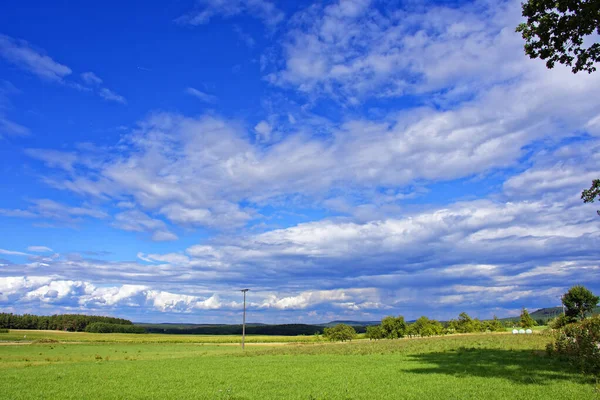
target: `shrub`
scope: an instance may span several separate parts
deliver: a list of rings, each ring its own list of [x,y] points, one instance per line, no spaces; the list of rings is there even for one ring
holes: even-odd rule
[[[140,326],[131,325],[115,324],[99,322],[95,322],[88,325],[85,330],[86,332],[95,333],[134,333],[138,334],[145,333],[145,329]]]
[[[600,317],[596,316],[580,322],[566,325],[562,329],[556,336],[555,340],[547,345],[546,349],[549,354],[554,355],[568,359],[576,368],[585,373],[600,374]]]
[[[10,331],[7,329],[0,329],[0,333],[7,333]]]
[[[553,319],[548,322],[548,326],[552,329],[560,329],[564,327],[569,323],[569,318],[562,314],[557,317]]]

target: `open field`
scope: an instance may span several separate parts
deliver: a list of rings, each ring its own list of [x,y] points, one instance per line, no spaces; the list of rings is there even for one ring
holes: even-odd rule
[[[113,342],[55,343],[0,346],[0,399],[54,398],[69,399],[94,398],[137,399],[147,398],[234,399],[487,399],[592,399],[598,397],[593,380],[570,370],[569,366],[545,356],[543,350],[548,339],[542,335],[474,334],[421,339],[384,340],[375,342],[364,340],[341,344],[291,343],[283,345],[248,346],[244,353],[238,346],[196,343],[171,343],[159,340],[152,335],[109,335]],[[54,333],[54,337],[73,339],[72,334]],[[155,342],[143,343],[140,338],[150,338]],[[138,342],[131,342],[129,336],[139,337]],[[12,333],[0,335],[4,339],[18,333]],[[28,338],[36,332],[28,331]]]
[[[76,332],[53,331],[33,330],[14,330],[10,329],[9,333],[0,334],[0,344],[3,342],[30,342],[38,340],[52,339],[64,342],[109,342],[132,343],[240,343],[241,339],[240,335],[180,335],[150,334],[98,333]],[[310,335],[304,336],[246,335],[246,343],[307,343],[317,341],[317,337]]]

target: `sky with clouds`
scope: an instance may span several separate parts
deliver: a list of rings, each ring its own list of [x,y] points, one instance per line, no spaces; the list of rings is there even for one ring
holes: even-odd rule
[[[600,73],[573,75],[568,68],[546,69],[543,61],[527,59],[515,28],[521,20],[520,1],[396,1],[354,0],[279,2],[272,0],[184,0],[162,3],[108,1],[92,5],[25,0],[3,2],[0,8],[0,310],[18,313],[89,313],[160,322],[240,322],[241,288],[247,288],[250,322],[322,322],[336,319],[375,320],[387,315],[449,319],[464,311],[481,318],[518,314],[521,307],[532,309],[559,305],[559,297],[569,286],[582,283],[600,293],[600,223],[595,204],[583,204],[579,195],[600,172]]]

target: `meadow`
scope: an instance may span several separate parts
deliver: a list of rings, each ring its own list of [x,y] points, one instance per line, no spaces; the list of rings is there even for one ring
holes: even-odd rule
[[[543,335],[479,334],[454,335],[439,337],[374,341],[358,340],[348,343],[332,343],[318,342],[316,337],[270,337],[275,343],[260,343],[265,337],[248,337],[246,351],[225,341],[239,342],[239,337],[182,337],[178,335],[77,334],[31,331],[12,331],[0,335],[0,367],[0,399],[56,398],[67,399],[97,398],[122,399],[171,398],[184,399],[518,399],[587,399],[600,398],[596,381],[573,370],[569,365],[546,356],[543,350],[548,338]],[[49,340],[60,340],[54,343],[40,343]],[[282,342],[287,339],[301,342]]]

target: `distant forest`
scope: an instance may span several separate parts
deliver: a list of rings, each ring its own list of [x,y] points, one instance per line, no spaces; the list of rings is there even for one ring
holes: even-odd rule
[[[131,321],[125,319],[101,316],[95,316],[76,314],[63,314],[48,316],[39,316],[30,314],[18,315],[10,313],[0,313],[0,329],[21,329],[44,330],[57,330],[77,332],[85,331],[88,326],[94,323],[101,323],[115,325],[134,325]]]

